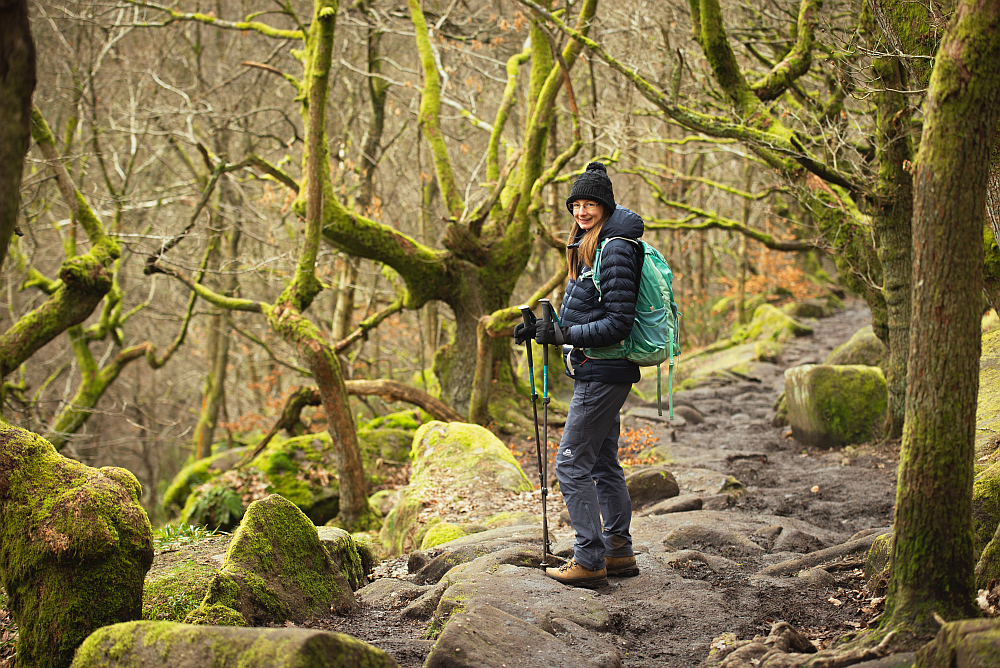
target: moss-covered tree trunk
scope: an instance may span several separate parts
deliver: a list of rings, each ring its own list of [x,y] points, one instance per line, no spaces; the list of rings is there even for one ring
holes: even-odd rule
[[[911,257],[912,179],[905,166],[914,159],[910,136],[911,124],[911,108],[905,94],[907,82],[904,68],[897,57],[877,58],[873,66],[878,79],[875,97],[877,112],[876,148],[878,169],[875,201],[872,207],[872,221],[877,240],[877,249],[882,268],[884,300],[888,327],[885,343],[889,352],[887,383],[889,407],[884,437],[897,439],[902,435],[905,413],[905,399],[910,327]]]
[[[890,581],[885,616],[888,622],[923,632],[936,628],[932,612],[950,620],[974,615],[972,494],[975,417],[979,374],[983,220],[989,155],[1000,108],[1000,0],[965,0],[959,5],[937,53],[924,116],[924,128],[914,174],[913,258],[914,272],[906,415],[895,509]]]
[[[28,5],[26,0],[3,0],[0,4],[0,268],[6,255],[8,244],[16,224],[20,201],[19,197],[24,157],[29,147],[31,127],[31,99],[36,81],[35,50],[28,19]]]

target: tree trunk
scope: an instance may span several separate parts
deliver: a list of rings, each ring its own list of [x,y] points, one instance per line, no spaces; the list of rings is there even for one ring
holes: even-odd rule
[[[884,437],[888,439],[901,437],[903,430],[910,327],[911,265],[911,225],[913,201],[912,180],[905,166],[914,159],[911,141],[911,108],[905,94],[907,79],[898,57],[876,59],[873,67],[879,79],[875,96],[877,115],[877,131],[876,136],[878,171],[876,190],[876,204],[872,213],[873,226],[876,235],[878,256],[881,262],[888,332],[889,365],[887,379],[889,406]]]
[[[914,175],[913,257],[914,271],[906,412],[895,509],[890,581],[884,617],[892,624],[908,626],[920,633],[937,629],[932,612],[948,619],[975,616],[974,553],[971,510],[976,406],[979,376],[983,222],[988,163],[1000,106],[1000,0],[965,0],[959,5],[936,56],[925,112],[922,138]]]
[[[203,389],[201,408],[193,439],[196,459],[200,459],[211,454],[211,446],[214,441],[214,433],[221,405],[225,399],[225,387],[230,339],[230,329],[229,322],[225,314],[220,310],[209,317],[208,328],[208,340],[206,344],[206,353],[208,364],[208,371]],[[241,233],[237,227],[230,232],[228,251],[226,255],[230,260],[237,260]],[[238,278],[235,272],[231,271],[223,279],[224,295],[231,296],[236,293]]]
[[[20,201],[20,188],[25,154],[29,147],[31,127],[31,99],[36,83],[35,49],[28,19],[27,0],[1,0],[0,5],[0,269],[3,263],[11,236],[16,225]]]

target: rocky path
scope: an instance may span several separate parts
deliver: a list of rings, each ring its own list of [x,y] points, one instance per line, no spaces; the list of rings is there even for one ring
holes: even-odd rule
[[[680,488],[680,495],[658,505],[635,508],[632,531],[641,573],[638,577],[617,579],[594,591],[568,589],[545,578],[536,567],[538,530],[492,531],[490,547],[451,547],[451,552],[491,553],[471,563],[464,576],[444,576],[425,563],[435,552],[385,565],[401,578],[377,582],[360,591],[361,611],[351,617],[314,620],[317,627],[347,632],[389,652],[403,668],[432,665],[687,667],[701,664],[724,632],[739,640],[768,634],[776,620],[785,620],[820,647],[865,625],[878,611],[879,600],[865,591],[860,569],[865,551],[823,563],[823,568],[784,570],[781,564],[889,526],[895,490],[895,452],[869,446],[829,452],[805,447],[791,439],[789,430],[770,426],[774,403],[782,388],[784,367],[822,362],[828,353],[869,321],[866,308],[855,302],[833,317],[814,322],[815,334],[787,343],[778,364],[758,364],[749,374],[674,395],[681,419],[672,425],[656,418],[654,409],[629,405],[624,427],[650,430]],[[559,498],[549,507],[557,555],[571,555],[572,527],[558,524]]]

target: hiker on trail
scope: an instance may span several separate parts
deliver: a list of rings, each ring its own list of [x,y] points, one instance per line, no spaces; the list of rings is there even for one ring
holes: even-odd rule
[[[645,224],[637,214],[615,203],[612,184],[602,163],[591,162],[575,182],[566,205],[573,217],[567,249],[569,277],[558,320],[518,324],[514,331],[515,342],[521,343],[533,337],[538,343],[562,346],[566,372],[574,381],[574,391],[556,460],[556,474],[576,535],[574,557],[561,567],[546,569],[546,573],[559,582],[575,586],[593,586],[605,583],[608,576],[638,575],[630,531],[632,508],[622,468],[618,461],[619,413],[634,383],[640,381],[640,367],[628,359],[587,359],[583,349],[610,346],[626,340],[632,328],[643,256],[641,246],[632,241],[642,236]],[[604,241],[600,261],[600,292],[591,275],[599,242]]]

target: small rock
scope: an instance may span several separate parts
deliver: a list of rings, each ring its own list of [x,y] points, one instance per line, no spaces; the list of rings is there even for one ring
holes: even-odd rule
[[[420,550],[414,550],[409,555],[407,562],[408,573],[414,574],[418,572],[426,566],[430,561],[430,557],[424,552]]]
[[[802,571],[798,574],[798,578],[805,580],[812,584],[825,587],[831,587],[836,585],[836,578],[827,571],[821,568],[817,567]]]
[[[672,473],[664,467],[653,467],[629,474],[625,479],[629,494],[634,508],[645,506],[669,498],[676,497],[679,493],[679,486]]]
[[[693,511],[702,509],[702,500],[700,496],[696,495],[683,495],[662,501],[645,510],[637,514],[641,516],[658,515],[662,514]]]

